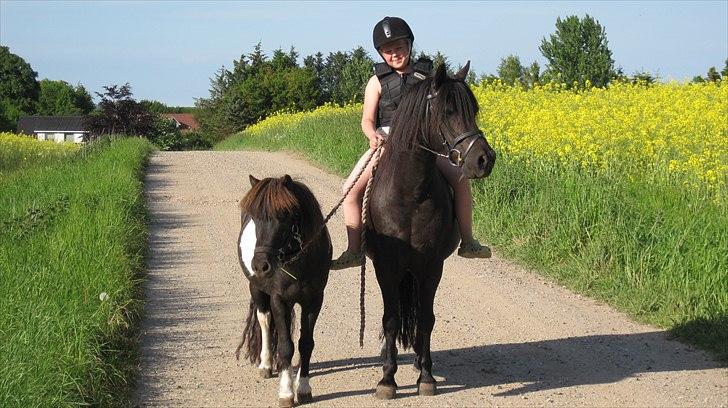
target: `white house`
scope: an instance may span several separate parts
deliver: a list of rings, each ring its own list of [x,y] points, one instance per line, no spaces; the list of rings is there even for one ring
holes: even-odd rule
[[[39,140],[53,140],[57,142],[68,141],[66,142],[82,143],[88,140],[89,132],[85,129],[83,116],[21,116],[18,122],[18,132],[32,135]]]

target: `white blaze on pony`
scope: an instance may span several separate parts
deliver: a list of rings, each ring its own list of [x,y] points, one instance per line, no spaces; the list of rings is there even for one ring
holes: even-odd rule
[[[246,225],[243,231],[240,235],[239,245],[241,258],[247,271],[250,275],[248,276],[255,276],[255,273],[252,267],[252,262],[257,241],[255,224],[251,218]]]

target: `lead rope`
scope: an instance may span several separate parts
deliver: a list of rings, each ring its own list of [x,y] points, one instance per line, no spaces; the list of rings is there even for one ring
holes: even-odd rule
[[[359,340],[360,348],[363,348],[363,344],[365,325],[365,284],[366,262],[366,251],[367,249],[365,236],[366,234],[366,223],[368,212],[368,204],[371,186],[374,178],[381,152],[382,140],[378,139],[377,145],[374,152],[370,158],[374,160],[370,178],[367,183],[363,198],[361,219],[362,217],[361,244],[361,261],[360,284],[360,325]]]
[[[322,232],[329,220],[330,220],[340,207],[345,199],[353,188],[376,153],[379,157],[380,151],[381,143],[378,143],[373,154],[364,162],[364,164],[357,174],[354,180],[344,193],[341,198],[324,219],[321,226],[311,237],[306,243],[300,246],[300,251],[290,259],[281,265],[284,266],[296,261],[315,240],[318,234]],[[292,278],[296,279],[294,276],[289,274]]]

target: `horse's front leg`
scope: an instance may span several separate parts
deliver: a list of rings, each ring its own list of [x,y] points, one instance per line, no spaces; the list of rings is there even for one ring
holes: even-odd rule
[[[379,399],[391,399],[395,397],[397,385],[395,381],[395,375],[397,371],[397,359],[396,336],[400,326],[399,300],[398,283],[391,275],[382,274],[382,280],[378,279],[383,297],[384,311],[382,322],[385,341],[383,353],[383,376],[377,385],[375,396]]]
[[[271,307],[274,318],[278,339],[277,346],[277,353],[279,368],[279,407],[284,408],[293,407],[294,402],[293,376],[291,363],[294,352],[294,348],[290,333],[292,307],[276,295],[271,298]]]
[[[417,353],[416,367],[418,364],[420,368],[420,375],[417,381],[419,395],[426,396],[431,396],[436,394],[436,381],[432,374],[431,343],[431,336],[435,322],[434,310],[433,310],[435,294],[441,277],[443,264],[441,261],[439,264],[429,268],[428,272],[423,279],[417,279],[419,300],[418,317],[418,331],[415,348]]]
[[[298,343],[298,347],[300,355],[300,365],[296,380],[296,398],[299,403],[306,403],[312,401],[312,394],[309,379],[310,360],[315,343],[313,338],[316,321],[320,312],[323,300],[323,295],[309,303],[302,305],[301,310],[301,335]]]

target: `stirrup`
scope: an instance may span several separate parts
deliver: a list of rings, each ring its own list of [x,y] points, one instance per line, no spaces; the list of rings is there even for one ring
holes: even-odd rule
[[[476,240],[472,240],[474,241],[468,243],[462,242],[460,247],[458,250],[458,255],[465,258],[489,258],[493,255],[489,247],[481,244]]]
[[[361,252],[355,252],[346,250],[336,259],[331,262],[330,270],[339,270],[362,265],[361,264]]]

